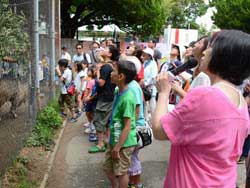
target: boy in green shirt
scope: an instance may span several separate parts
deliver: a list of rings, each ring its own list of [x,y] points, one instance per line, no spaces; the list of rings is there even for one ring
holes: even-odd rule
[[[128,88],[128,84],[134,79],[136,75],[136,71],[135,66],[132,62],[124,61],[120,61],[115,64],[113,72],[111,74],[111,82],[117,85],[118,88],[115,92],[115,98],[111,117],[110,126],[110,139],[109,148],[105,155],[104,170],[112,185],[112,188],[116,188],[117,184],[116,179],[117,176],[118,180],[119,188],[127,188],[129,179],[128,174],[128,170],[130,166],[131,156],[135,146],[137,145],[136,130],[135,117],[136,101],[133,92]]]

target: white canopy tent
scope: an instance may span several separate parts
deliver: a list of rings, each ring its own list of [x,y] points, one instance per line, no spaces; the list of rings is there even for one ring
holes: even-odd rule
[[[94,32],[114,32],[114,30],[118,33],[126,33],[126,32],[121,30],[118,26],[114,24],[109,24],[111,25],[106,25],[102,27],[104,28],[98,29],[97,25],[93,25],[93,30],[90,30]],[[79,31],[90,31],[89,28],[88,30],[88,26],[81,26],[83,27],[79,27],[78,30]]]

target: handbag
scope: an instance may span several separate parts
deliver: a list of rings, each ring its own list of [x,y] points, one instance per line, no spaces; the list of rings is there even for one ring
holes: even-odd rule
[[[67,93],[71,96],[73,96],[74,95],[76,86],[75,85],[73,81],[71,81],[66,87]]]
[[[142,91],[144,96],[145,101],[149,101],[151,99],[152,95],[151,90],[145,87],[142,87]]]
[[[153,133],[151,128],[146,122],[146,125],[144,126],[138,126],[136,127],[137,133],[137,140],[139,149],[140,149],[151,144],[153,140]]]

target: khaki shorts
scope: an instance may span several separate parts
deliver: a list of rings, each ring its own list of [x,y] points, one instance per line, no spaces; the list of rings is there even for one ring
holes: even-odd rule
[[[113,102],[106,102],[98,101],[97,104],[94,116],[93,123],[95,127],[97,132],[105,132],[108,125],[108,124],[112,110]]]
[[[107,151],[106,152],[105,156],[105,160],[103,164],[103,169],[106,171],[111,171],[113,172],[115,176],[120,176],[128,173],[128,170],[130,166],[131,162],[131,156],[134,150],[134,147],[132,147],[122,148],[119,153],[120,154],[120,158],[116,160],[113,160],[111,155],[112,151],[111,147],[109,146]]]

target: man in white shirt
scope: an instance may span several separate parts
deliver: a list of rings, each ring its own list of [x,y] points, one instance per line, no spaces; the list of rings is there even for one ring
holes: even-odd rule
[[[71,63],[71,55],[67,52],[67,48],[64,46],[60,49],[62,50],[61,59],[67,59],[68,61],[68,65],[72,64]]]
[[[91,63],[91,59],[89,54],[88,53],[84,53],[83,50],[83,45],[80,43],[79,42],[76,46],[76,49],[77,53],[73,56],[72,61],[72,63],[76,63],[74,62],[78,61],[80,62],[84,60],[86,61],[90,64]],[[73,64],[71,67],[72,69]]]

